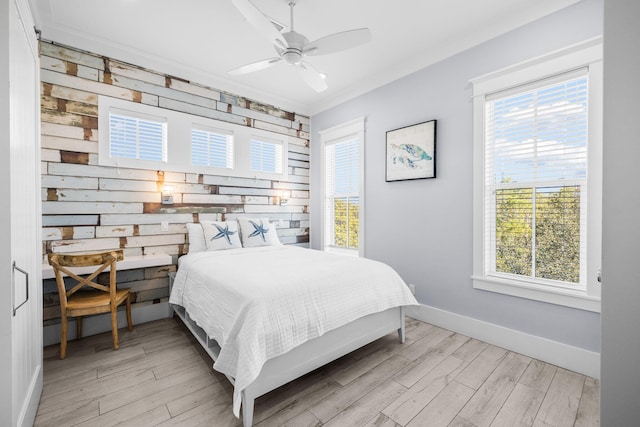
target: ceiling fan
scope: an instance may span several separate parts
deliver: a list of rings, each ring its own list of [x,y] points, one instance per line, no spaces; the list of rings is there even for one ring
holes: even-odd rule
[[[254,5],[248,0],[232,0],[233,4],[252,25],[272,41],[279,56],[244,65],[228,72],[232,75],[241,75],[261,70],[283,61],[288,64],[295,66],[300,70],[302,78],[309,86],[318,92],[326,90],[328,86],[325,81],[326,75],[317,71],[308,63],[302,59],[306,56],[322,55],[339,52],[368,42],[371,38],[370,30],[366,28],[351,30],[328,35],[311,42],[304,35],[294,31],[294,8],[296,4],[296,0],[290,0],[288,4],[290,8],[290,31],[282,32],[285,28],[265,15]]]

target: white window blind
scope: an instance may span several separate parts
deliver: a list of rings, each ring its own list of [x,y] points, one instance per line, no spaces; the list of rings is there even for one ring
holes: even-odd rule
[[[111,157],[167,162],[167,126],[166,121],[159,117],[157,120],[126,115],[111,112],[109,116],[109,152]]]
[[[202,129],[193,128],[191,131],[191,164],[197,166],[203,166],[232,169],[233,167],[233,134],[220,130],[215,131]]]
[[[341,248],[358,249],[359,243],[360,177],[360,144],[357,138],[337,142],[325,145],[325,225],[325,245]]]
[[[252,171],[261,172],[274,173],[281,174],[283,171],[283,144],[278,142],[265,141],[265,140],[252,139],[250,143],[250,163]]]
[[[587,172],[588,110],[588,78],[586,69],[487,96],[485,107],[485,235],[486,271],[491,274],[532,278],[544,284],[585,289]]]

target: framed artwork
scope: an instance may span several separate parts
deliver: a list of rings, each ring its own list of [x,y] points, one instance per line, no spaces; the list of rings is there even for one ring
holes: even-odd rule
[[[405,180],[436,178],[436,119],[386,132],[386,182]]]

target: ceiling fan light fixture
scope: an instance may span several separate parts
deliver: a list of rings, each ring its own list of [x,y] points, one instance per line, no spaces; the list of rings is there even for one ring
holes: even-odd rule
[[[298,65],[301,63],[302,59],[302,55],[300,51],[296,49],[288,49],[283,52],[282,57],[286,63],[293,65]]]

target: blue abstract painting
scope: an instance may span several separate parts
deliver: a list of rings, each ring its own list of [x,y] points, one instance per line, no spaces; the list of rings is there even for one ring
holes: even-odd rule
[[[387,147],[386,170],[386,181],[391,181],[430,178],[435,178],[435,164],[436,120],[430,121],[386,132]]]

